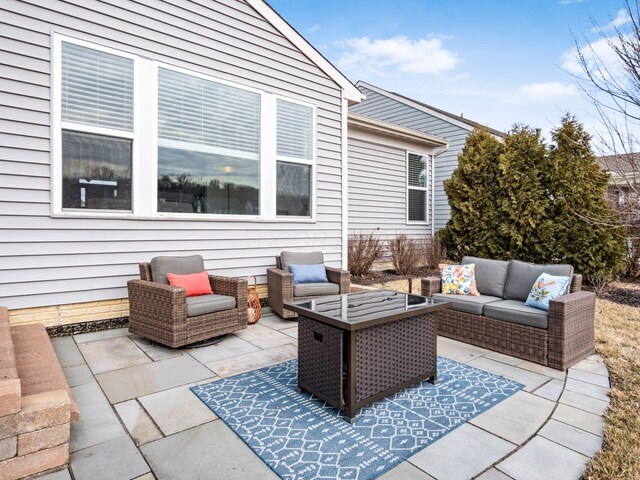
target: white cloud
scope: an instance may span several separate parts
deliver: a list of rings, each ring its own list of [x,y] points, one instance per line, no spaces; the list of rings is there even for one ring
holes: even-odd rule
[[[316,32],[316,31],[320,30],[321,27],[320,24],[315,24],[309,28],[308,31],[312,33]]]
[[[628,13],[627,9],[623,8],[618,11],[616,18],[612,20],[609,24],[601,27],[597,26],[592,28],[592,32],[607,31],[614,30],[626,24],[631,22],[632,20]]]
[[[337,62],[338,66],[346,70],[379,74],[390,73],[401,73],[435,75],[452,70],[460,61],[459,56],[444,48],[442,40],[437,38],[412,40],[404,36],[396,36],[388,39],[370,39],[366,37],[348,39],[338,43],[344,50],[340,55]]]
[[[566,97],[578,95],[578,90],[574,84],[566,84],[556,81],[552,82],[538,83],[533,83],[521,86],[519,90],[525,97],[531,100],[545,102],[552,101]]]
[[[576,96],[580,93],[576,85],[567,84],[557,81],[550,82],[541,82],[528,84],[520,86],[517,90],[499,94],[499,99],[501,103],[512,104],[542,104],[555,102]]]
[[[615,37],[600,38],[600,39],[589,44],[580,47],[580,49],[574,48],[563,53],[561,58],[562,62],[562,68],[573,75],[583,76],[583,71],[582,66],[579,60],[579,53],[582,55],[589,68],[593,71],[600,69],[601,76],[610,75],[617,75],[623,72],[624,68],[619,58],[611,46],[619,43],[619,38]]]
[[[430,32],[427,36],[429,39],[436,38],[442,40],[453,40],[457,38],[456,36],[452,35],[438,33],[434,32]]]

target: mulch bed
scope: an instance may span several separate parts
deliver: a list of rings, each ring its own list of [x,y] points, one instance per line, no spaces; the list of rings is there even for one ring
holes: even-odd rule
[[[633,288],[631,285],[630,288],[624,288],[623,284],[631,284],[640,287],[640,278],[625,277],[605,288],[598,296],[599,298],[623,305],[634,307],[640,307],[640,288]],[[588,286],[584,286],[584,290],[593,290]]]
[[[366,286],[400,280],[405,280],[409,278],[422,278],[439,274],[438,270],[431,270],[421,266],[416,272],[416,273],[410,276],[402,275],[397,275],[394,270],[372,271],[368,275],[360,277],[352,277],[351,281],[355,284]]]

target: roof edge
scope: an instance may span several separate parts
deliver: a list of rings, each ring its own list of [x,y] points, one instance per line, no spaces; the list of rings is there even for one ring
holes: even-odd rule
[[[272,7],[263,0],[245,0],[248,4],[269,22],[283,35],[298,48],[306,56],[343,89],[343,97],[350,102],[357,103],[361,102],[366,97],[358,88],[314,47]]]
[[[348,125],[372,131],[389,135],[407,140],[428,144],[435,147],[440,146],[449,146],[449,141],[441,137],[429,134],[390,123],[377,120],[373,118],[351,112],[348,112]]]
[[[383,95],[410,106],[426,112],[436,117],[470,131],[477,127],[483,127],[489,130],[493,135],[503,138],[506,136],[506,133],[486,126],[474,121],[463,118],[445,111],[428,105],[400,94],[386,90],[368,83],[362,80],[358,80],[355,85],[362,86],[379,94]]]

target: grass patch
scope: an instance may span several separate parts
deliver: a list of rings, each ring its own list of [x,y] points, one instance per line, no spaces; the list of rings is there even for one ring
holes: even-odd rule
[[[640,308],[623,305],[598,299],[596,309],[596,350],[603,358],[609,369],[612,381],[611,404],[606,416],[606,425],[603,446],[584,473],[584,479],[640,479]],[[637,288],[637,285],[629,285],[628,288]]]

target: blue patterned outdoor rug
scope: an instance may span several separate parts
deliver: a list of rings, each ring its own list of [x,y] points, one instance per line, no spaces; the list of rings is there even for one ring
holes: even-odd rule
[[[523,386],[499,376],[438,356],[438,385],[423,382],[359,410],[354,424],[348,423],[338,411],[315,397],[297,391],[297,364],[295,360],[191,388],[193,392],[231,428],[274,472],[284,479],[350,479],[357,480],[374,479],[413,454],[429,445],[462,424],[516,393]]]

